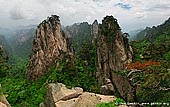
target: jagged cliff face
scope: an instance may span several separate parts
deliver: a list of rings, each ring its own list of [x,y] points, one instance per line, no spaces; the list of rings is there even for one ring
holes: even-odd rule
[[[99,25],[97,20],[96,20],[92,23],[91,34],[92,43],[96,43],[95,42],[98,36],[99,28],[98,29]]]
[[[100,26],[99,36],[97,40],[98,50],[97,48],[98,58],[98,76],[97,76],[101,84],[103,80],[102,79],[103,77],[107,78],[111,78],[111,73],[113,70],[118,71],[123,69],[125,65],[126,64],[132,60],[131,54],[129,52],[130,48],[125,46],[129,44],[125,44],[124,38],[119,26],[116,19],[115,20],[112,16],[109,16],[105,17]],[[127,47],[127,49],[125,48]]]
[[[107,16],[102,20],[102,24],[100,25],[99,26],[99,33],[97,39],[97,47],[98,61],[97,74],[96,74],[98,81],[101,85],[107,85],[107,87],[109,83],[110,90],[109,88],[108,91],[113,91],[111,94],[115,94],[114,93],[116,89],[120,94],[122,97],[127,98],[127,95],[130,90],[130,86],[126,78],[124,78],[114,73],[115,72],[119,72],[119,71],[124,69],[125,65],[126,64],[132,61],[132,52],[131,48],[128,43],[128,39],[125,37],[123,35],[118,24],[116,19],[111,16]],[[105,94],[110,94],[109,92]],[[129,90],[128,91],[124,91],[127,90]]]
[[[76,52],[78,52],[80,49],[82,44],[84,44],[90,41],[91,39],[90,40],[91,32],[91,25],[86,22],[82,22],[84,23],[77,23],[70,26],[65,27],[64,31],[66,36],[67,37],[72,38],[72,42]]]
[[[55,63],[56,59],[57,61],[58,56],[64,52],[67,52],[67,47],[66,40],[63,36],[62,34],[60,21],[58,16],[54,15],[50,16],[52,17],[49,17],[41,23],[39,25],[36,31],[36,36],[33,42],[32,52],[29,65],[29,69],[27,73],[27,78],[32,80],[36,80],[39,77],[45,74],[50,66]]]
[[[99,25],[96,19],[92,24],[92,34],[94,38],[97,38],[98,34],[98,29],[99,31],[98,26]]]

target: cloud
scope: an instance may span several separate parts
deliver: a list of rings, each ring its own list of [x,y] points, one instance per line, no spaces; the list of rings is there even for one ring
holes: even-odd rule
[[[160,24],[162,22],[167,19],[170,14],[170,0],[0,0],[0,20],[1,18],[0,23],[3,23],[5,18],[2,19],[2,17],[6,17],[6,19],[10,20],[11,25],[18,25],[18,23],[25,25],[26,24],[35,24],[39,23],[46,18],[46,17],[52,15],[50,14],[55,14],[60,16],[61,23],[66,26],[66,25],[70,25],[74,23],[79,22],[87,21],[91,24],[96,18],[100,23],[104,16],[108,15],[112,15],[116,18],[117,18],[119,23],[123,30],[128,31],[133,29],[137,29],[137,27],[143,27]],[[5,24],[2,25],[5,26]]]
[[[25,18],[24,14],[20,8],[16,7],[14,7],[9,13],[11,19],[16,20],[20,20]]]
[[[165,11],[163,10],[167,11],[165,10],[170,10],[170,5],[164,4],[157,4],[153,6],[146,9],[146,11],[152,11],[150,12],[155,11]]]

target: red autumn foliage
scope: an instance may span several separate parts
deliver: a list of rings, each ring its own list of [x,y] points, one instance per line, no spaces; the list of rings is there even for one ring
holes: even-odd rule
[[[155,61],[147,61],[144,63],[138,62],[127,64],[126,69],[131,70],[132,69],[136,69],[145,70],[150,66],[156,66],[160,65],[160,63]]]

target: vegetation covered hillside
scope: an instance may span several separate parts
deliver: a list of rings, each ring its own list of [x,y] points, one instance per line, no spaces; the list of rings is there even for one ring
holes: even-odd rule
[[[169,34],[170,30],[169,32],[170,26],[170,18],[163,23],[157,26],[155,26],[151,27],[153,28],[147,27],[143,30],[138,33],[134,36],[134,40],[139,40],[146,39],[153,40],[157,38],[157,37],[165,34],[165,35]]]
[[[170,74],[170,66],[169,68],[170,62],[170,35],[169,24],[168,26],[169,21],[168,20],[163,24],[149,30],[153,32],[142,40],[134,41],[131,42],[132,47],[134,52],[133,63],[130,64],[126,67],[129,69],[137,69],[141,72],[134,72],[135,77],[133,77],[134,81],[137,83],[135,87],[137,91],[138,101],[141,102],[148,102],[150,103],[155,102],[159,102],[162,104],[158,105],[154,105],[159,106],[163,104],[161,103],[165,103],[165,105],[170,103],[170,98],[167,96],[170,96],[170,80],[169,82]],[[137,89],[139,85],[140,89]]]

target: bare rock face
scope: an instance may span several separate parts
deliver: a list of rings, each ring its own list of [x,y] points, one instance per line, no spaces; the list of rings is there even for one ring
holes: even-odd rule
[[[36,36],[33,42],[32,52],[28,69],[29,69],[27,72],[27,78],[31,80],[37,80],[37,78],[45,74],[50,66],[54,64],[59,55],[63,53],[63,52],[67,52],[67,47],[66,40],[63,36],[62,34],[60,20],[59,21],[59,16],[55,15],[51,15],[53,16],[49,17],[41,23],[39,25],[36,31]]]
[[[92,24],[91,33],[92,36],[92,40],[93,44],[98,35],[99,27],[98,29],[99,25],[97,20],[95,20]]]
[[[92,93],[87,92],[83,92],[83,89],[78,87],[70,89],[66,88],[64,84],[60,83],[55,84],[53,83],[49,84],[48,85],[47,92],[45,100],[45,102],[40,104],[40,107],[97,107],[95,106],[99,103],[105,102],[106,103],[110,102],[117,99],[116,98],[115,96],[104,95]],[[126,105],[123,107],[127,107]]]
[[[115,90],[117,90],[124,99],[126,99],[128,94],[127,92],[124,92],[124,90],[131,90],[127,81],[127,80],[122,77],[118,77],[113,71],[118,72],[121,70],[123,70],[126,64],[132,61],[132,52],[131,48],[128,43],[128,39],[124,36],[123,35],[116,19],[112,16],[107,16],[102,20],[102,24],[100,25],[99,26],[99,34],[97,38],[97,44],[98,64],[97,73],[96,75],[99,83],[105,87],[106,90],[105,91],[109,90],[112,92],[109,94],[113,94],[114,93],[114,89],[112,88],[114,85]],[[111,84],[110,82],[108,85],[107,80],[110,80]],[[111,86],[112,83],[113,86]],[[119,84],[122,83],[124,84]]]
[[[52,83],[48,85],[47,94],[46,93],[45,103],[46,107],[55,107],[55,105],[61,105],[62,101],[64,102],[71,99],[76,98],[83,93],[83,89],[78,87],[70,89],[67,89],[64,84],[58,83],[56,84]]]
[[[86,92],[82,94],[77,100],[74,105],[74,107],[96,107],[97,103],[100,103],[100,99],[101,100],[99,96],[93,93],[90,93]]]
[[[100,24],[99,36],[97,42],[98,47],[97,51],[98,55],[98,76],[97,76],[100,83],[102,83],[106,80],[101,79],[104,77],[108,79],[112,78],[111,77],[111,73],[113,70],[118,71],[123,69],[126,63],[130,60],[132,60],[130,56],[125,48],[127,44],[124,43],[124,39],[122,35],[123,35],[117,22],[117,19],[113,18],[113,16],[106,16],[103,20],[101,26]]]
[[[123,98],[128,102],[132,102],[136,100],[135,97],[136,99],[135,94],[133,88],[134,87],[131,87],[129,82],[128,81],[127,77],[126,76],[122,76],[118,74],[114,73],[112,73],[112,80],[114,84],[115,87],[119,93],[122,98]]]

